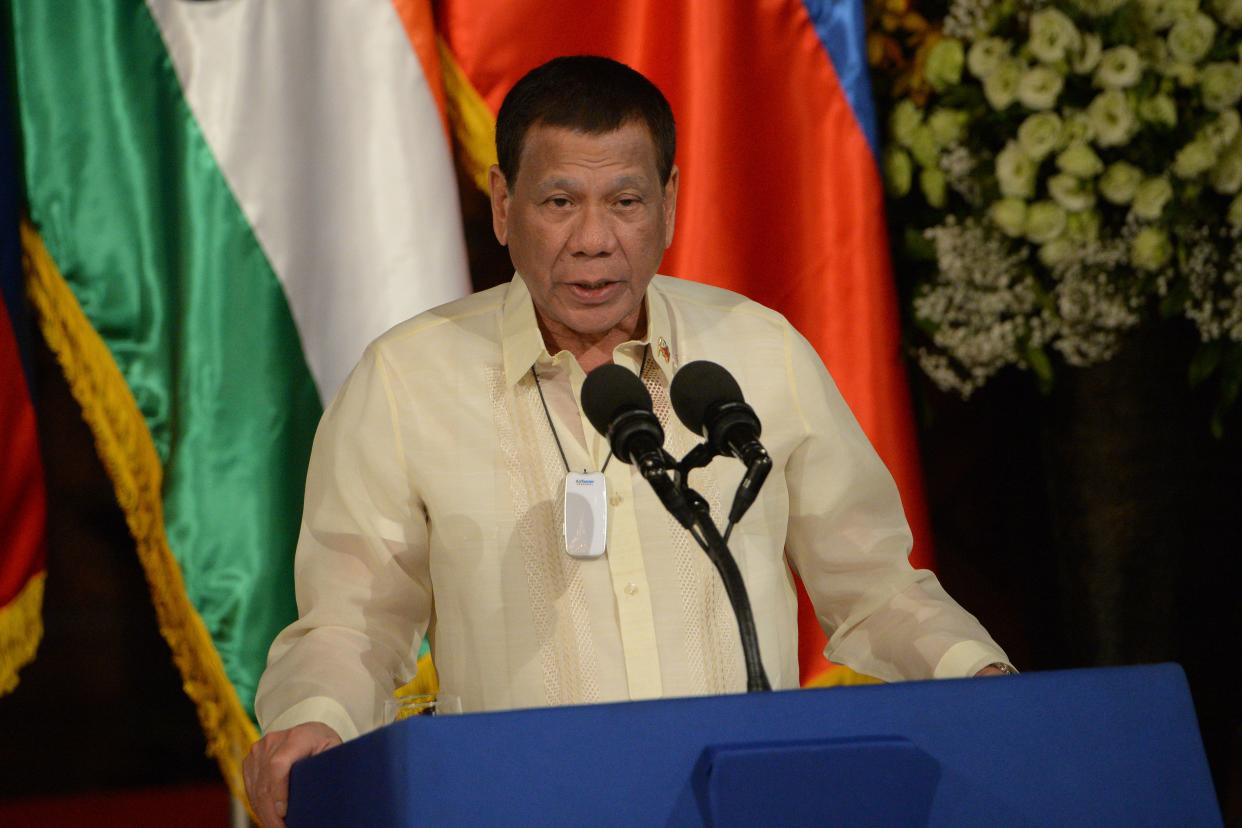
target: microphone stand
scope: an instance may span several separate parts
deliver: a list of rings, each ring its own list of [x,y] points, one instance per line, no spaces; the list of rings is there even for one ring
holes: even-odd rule
[[[674,468],[674,482],[688,508],[689,522],[677,516],[707,555],[720,575],[738,624],[747,676],[747,692],[770,691],[771,687],[761,660],[757,632],[752,611],[744,581],[734,558],[710,515],[710,507],[702,496],[688,485],[689,471],[706,466],[715,455],[707,444],[700,444],[688,453]]]

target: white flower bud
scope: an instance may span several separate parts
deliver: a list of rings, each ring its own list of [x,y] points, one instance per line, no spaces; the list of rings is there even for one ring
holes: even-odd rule
[[[1169,53],[1174,60],[1189,64],[1195,64],[1204,58],[1211,49],[1216,33],[1216,23],[1209,17],[1201,13],[1195,14],[1178,20],[1169,31],[1167,39]]]
[[[1024,235],[1027,209],[1026,203],[1020,199],[1006,198],[993,203],[989,209],[989,216],[1001,231],[1008,236],[1015,238]]]
[[[1118,161],[1108,166],[1098,181],[1098,187],[1100,195],[1110,202],[1117,205],[1125,205],[1132,201],[1142,180],[1142,170],[1124,161]]]
[[[1050,201],[1040,201],[1032,204],[1028,208],[1025,232],[1028,239],[1034,243],[1041,244],[1048,242],[1062,235],[1065,229],[1067,220],[1066,212],[1062,206]]]
[[[1050,112],[1040,112],[1028,116],[1018,128],[1018,140],[1026,154],[1034,160],[1041,160],[1054,150],[1060,143],[1062,130],[1062,120],[1057,114]]]
[[[1055,202],[1068,211],[1075,212],[1087,209],[1094,206],[1096,200],[1094,192],[1088,184],[1069,174],[1062,173],[1050,177],[1047,182],[1049,193]]]
[[[1087,111],[1099,145],[1103,147],[1120,146],[1128,142],[1137,126],[1135,115],[1124,93],[1119,90],[1106,90],[1095,97],[1089,105]]]
[[[1153,221],[1159,218],[1167,204],[1173,196],[1172,186],[1165,177],[1153,177],[1142,180],[1137,189],[1131,207],[1134,214],[1140,218]]]
[[[1134,86],[1142,77],[1143,63],[1136,50],[1128,46],[1118,46],[1103,52],[1094,76],[1094,84],[1098,87],[1110,89],[1124,89]]]
[[[1068,53],[1076,49],[1080,42],[1080,35],[1070,18],[1056,8],[1045,8],[1031,15],[1029,23],[1030,35],[1028,45],[1030,52],[1040,61],[1051,64],[1064,60]]]
[[[1055,70],[1045,66],[1037,66],[1026,70],[1019,80],[1017,91],[1018,100],[1027,108],[1033,110],[1047,110],[1054,106],[1064,85],[1064,78]]]
[[[1026,199],[1034,195],[1036,165],[1016,141],[1011,140],[995,158],[995,171],[999,188],[1003,195],[1012,198]]]
[[[1168,236],[1163,229],[1155,227],[1143,227],[1132,241],[1130,253],[1131,262],[1136,268],[1149,271],[1159,270],[1171,257],[1172,249]]]

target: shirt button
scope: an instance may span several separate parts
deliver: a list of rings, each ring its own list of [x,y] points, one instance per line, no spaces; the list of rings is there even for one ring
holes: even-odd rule
[[[624,588],[625,593],[630,596],[636,595],[639,589],[637,584],[631,581],[632,582],[628,582]]]
[[[610,503],[613,507],[617,507],[621,504],[623,500],[623,496],[619,494],[613,494],[610,498]]]

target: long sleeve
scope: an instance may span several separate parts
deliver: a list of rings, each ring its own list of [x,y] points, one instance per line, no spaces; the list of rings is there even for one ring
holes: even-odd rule
[[[295,562],[295,587],[300,618],[275,639],[256,696],[256,713],[263,731],[283,729],[308,721],[324,721],[345,740],[383,724],[392,688],[414,673],[418,648],[429,623],[432,605],[428,557],[427,518],[408,475],[391,375],[378,346],[372,345],[326,412],[316,435],[308,471],[304,511]]]
[[[912,539],[894,482],[859,427],[817,355],[795,331],[787,334],[788,369],[805,435],[785,467],[791,506],[786,550],[802,578],[829,640],[826,657],[883,680],[915,679],[969,676],[993,662],[1009,660],[978,621],[949,597],[931,571],[913,569],[907,561]]]

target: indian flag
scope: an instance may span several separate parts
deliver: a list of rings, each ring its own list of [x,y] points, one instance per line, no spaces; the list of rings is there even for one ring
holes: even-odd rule
[[[61,363],[109,473],[144,566],[161,626],[225,777],[240,796],[240,762],[255,737],[251,704],[270,640],[295,614],[291,574],[307,455],[321,411],[371,338],[404,318],[469,291],[456,187],[439,90],[440,73],[428,0],[338,0],[310,3],[161,0],[10,0],[7,10],[28,219],[22,231],[31,297],[44,335]]]

